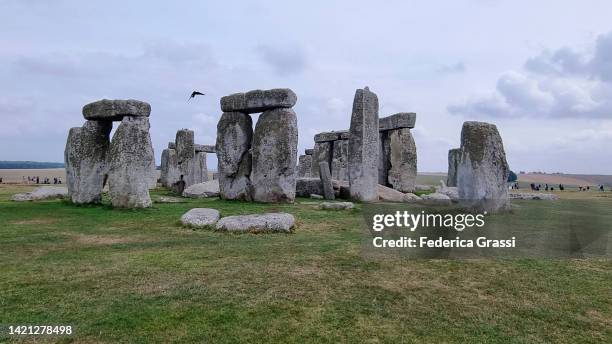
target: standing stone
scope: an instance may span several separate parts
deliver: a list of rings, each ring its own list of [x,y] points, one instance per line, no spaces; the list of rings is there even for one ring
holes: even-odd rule
[[[330,200],[334,200],[334,192],[333,185],[328,163],[326,162],[319,162],[320,177],[323,187],[324,194],[323,195],[325,199]]]
[[[337,180],[344,181],[348,181],[348,140],[338,140],[333,142],[332,164],[331,167],[332,179]]]
[[[378,200],[377,188],[378,178],[379,138],[378,107],[378,99],[375,93],[369,91],[368,86],[363,89],[358,89],[355,94],[350,125],[349,152],[349,173],[350,193],[352,198],[364,202],[373,202]]]
[[[332,141],[325,141],[323,142],[316,142],[314,146],[314,151],[312,157],[311,173],[311,177],[316,178],[320,178],[318,164],[321,162],[326,162],[331,166],[332,156]]]
[[[458,148],[450,149],[448,153],[448,172],[446,185],[450,187],[457,187],[457,170],[461,154],[461,150]]]
[[[257,122],[253,136],[252,153],[253,164],[251,176],[253,192],[253,200],[260,202],[293,202],[295,198],[296,182],[296,173],[298,133],[296,113],[290,108],[278,108],[273,110],[269,110],[261,114]]]
[[[303,177],[308,178],[311,176],[312,162],[312,155],[300,155],[299,157],[298,170],[298,177]]]
[[[197,170],[200,175],[200,179],[199,183],[205,182],[209,180],[208,175],[207,163],[206,158],[206,153],[204,152],[197,152],[196,155],[196,162],[198,162]]]
[[[110,143],[109,136],[112,126],[112,122],[108,121],[95,121],[89,120],[81,127],[71,128],[69,132],[65,150],[66,181],[69,199],[74,203],[80,204],[100,202],[106,174],[106,163],[107,155]]]
[[[168,161],[169,157],[168,157],[170,149],[167,148],[162,151],[160,165],[160,181],[163,186],[167,186],[167,179],[169,164],[168,166]]]
[[[414,192],[415,188],[417,172],[417,155],[415,142],[412,136],[409,128],[388,130],[389,153],[389,163],[390,167],[388,171],[388,182],[394,189],[404,193],[409,193]]]
[[[194,139],[194,131],[186,129],[182,129],[177,131],[176,136],[176,147],[177,155],[179,162],[185,161],[189,160],[193,158],[195,154]]]
[[[219,121],[217,127],[217,141],[216,141],[218,164],[218,175],[220,187],[220,196],[222,199],[239,200],[252,200],[251,193],[251,182],[250,178],[252,158],[251,157],[251,143],[253,136],[252,120],[250,116],[244,113],[238,112],[224,112]]]
[[[391,167],[389,158],[390,154],[390,148],[389,131],[381,131],[379,134],[379,142],[380,140],[379,149],[378,172],[378,184],[385,186],[390,186],[388,179],[388,172]]]
[[[151,205],[147,176],[151,175],[151,170],[155,168],[155,163],[153,149],[149,132],[150,125],[147,117],[140,117],[124,116],[112,139],[109,150],[109,170],[108,174],[109,194],[112,205],[116,207],[137,208],[147,207]]]
[[[461,134],[461,153],[457,171],[457,184],[460,201],[474,210],[492,213],[508,210],[509,204],[507,181],[509,170],[501,137],[495,125],[482,122],[464,122]]]

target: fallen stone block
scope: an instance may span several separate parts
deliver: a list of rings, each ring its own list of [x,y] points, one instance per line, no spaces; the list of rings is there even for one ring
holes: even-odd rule
[[[212,180],[205,182],[196,184],[186,187],[182,193],[183,197],[194,198],[201,198],[218,197],[220,193],[219,188],[219,180]]]
[[[220,231],[237,232],[289,232],[295,223],[295,219],[292,214],[284,213],[266,213],[262,214],[242,215],[225,217],[218,221],[215,228]]]
[[[27,201],[35,201],[53,199],[62,199],[68,197],[68,188],[64,187],[42,186],[37,188],[30,192],[16,194],[11,197],[12,201],[20,202]]]
[[[319,205],[319,209],[326,210],[342,210],[353,209],[354,207],[354,203],[350,202],[324,202]]]
[[[180,220],[183,226],[187,227],[200,228],[205,228],[214,226],[220,218],[220,214],[218,210],[209,208],[194,208],[182,215]]]

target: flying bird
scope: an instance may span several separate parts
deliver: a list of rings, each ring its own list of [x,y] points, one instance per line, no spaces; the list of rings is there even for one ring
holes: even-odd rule
[[[195,98],[196,95],[205,95],[205,93],[202,93],[197,91],[193,91],[188,99],[188,101],[193,98]]]

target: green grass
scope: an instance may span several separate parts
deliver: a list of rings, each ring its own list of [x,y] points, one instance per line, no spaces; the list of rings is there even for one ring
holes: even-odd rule
[[[105,206],[80,207],[59,201],[16,203],[8,201],[10,194],[23,190],[15,187],[0,187],[0,327],[0,342],[17,340],[6,335],[6,326],[20,324],[63,324],[75,326],[71,337],[27,337],[19,340],[46,342],[170,343],[175,342],[304,342],[327,343],[345,342],[394,343],[398,342],[561,343],[612,342],[612,262],[604,259],[420,260],[364,260],[360,254],[362,217],[360,204],[354,211],[345,212],[316,210],[316,201],[301,198],[293,205],[267,205],[215,200],[191,200],[185,203],[157,204],[146,210],[118,210]],[[285,211],[296,215],[298,225],[293,234],[231,234],[182,228],[177,219],[192,207],[211,207],[219,210],[223,216],[270,211]],[[525,213],[519,208],[505,220],[530,221],[535,212]],[[580,200],[563,200],[558,203],[562,209],[573,209],[572,203]]]

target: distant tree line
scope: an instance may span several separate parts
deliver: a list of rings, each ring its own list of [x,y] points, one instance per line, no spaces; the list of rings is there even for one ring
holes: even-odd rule
[[[0,169],[37,169],[60,168],[64,168],[64,163],[50,162],[21,161],[0,161]]]

